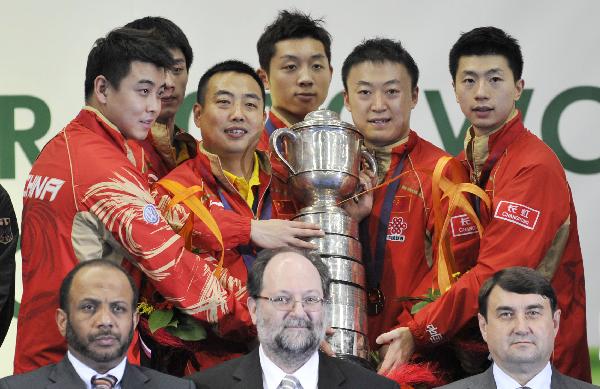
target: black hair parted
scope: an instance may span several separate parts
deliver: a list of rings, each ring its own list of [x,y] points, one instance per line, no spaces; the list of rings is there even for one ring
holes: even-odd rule
[[[193,61],[193,51],[186,36],[178,26],[170,20],[162,17],[154,16],[145,16],[147,17],[140,18],[126,24],[124,27],[137,29],[140,30],[155,30],[154,32],[162,39],[163,39],[167,47],[171,49],[177,48],[181,50],[186,60],[186,67],[188,71]]]
[[[411,78],[411,86],[413,90],[417,87],[419,76],[419,70],[415,61],[402,45],[400,41],[384,38],[372,38],[364,41],[354,48],[350,54],[346,58],[342,67],[342,79],[344,88],[347,92],[347,82],[348,76],[352,67],[365,62],[382,63],[387,61],[404,65]]]
[[[449,68],[453,81],[455,81],[460,57],[465,56],[499,55],[505,57],[512,72],[515,81],[520,80],[522,76],[523,64],[523,58],[520,46],[516,39],[497,27],[488,26],[486,27],[479,27],[462,34],[452,48],[449,55]]]
[[[329,63],[331,63],[331,36],[323,26],[324,22],[323,19],[316,19],[307,14],[297,10],[283,10],[278,13],[277,17],[271,24],[267,26],[257,42],[257,50],[259,58],[260,67],[269,75],[271,60],[275,54],[275,46],[279,41],[291,39],[295,39],[312,38],[322,43]]]
[[[154,64],[158,68],[171,69],[175,64],[167,46],[154,32],[122,27],[111,31],[105,37],[97,39],[88,56],[86,68],[86,75],[84,87],[86,101],[91,95],[94,87],[94,80],[102,74],[114,88],[118,89],[121,81],[129,74],[132,62],[137,61]]]
[[[200,105],[204,105],[205,101],[207,87],[210,80],[213,76],[219,73],[233,72],[248,75],[254,79],[260,87],[263,104],[263,108],[264,110],[265,96],[265,90],[264,85],[260,78],[254,69],[244,62],[237,60],[226,60],[228,61],[221,62],[213,66],[206,71],[199,80],[196,97],[197,101]]]
[[[139,296],[139,292],[131,275],[121,266],[109,260],[103,259],[94,259],[88,260],[79,263],[66,275],[61,284],[59,294],[59,307],[68,314],[69,312],[69,297],[72,284],[75,277],[81,270],[90,267],[101,267],[110,268],[118,271],[125,275],[132,290],[133,297],[132,302],[132,309],[136,310],[138,300]]]
[[[480,289],[478,297],[479,308],[479,312],[487,321],[487,309],[489,296],[495,285],[506,291],[519,294],[535,294],[540,295],[548,299],[553,313],[555,312],[558,306],[556,294],[550,283],[542,274],[535,270],[527,267],[520,267],[516,266],[503,269],[497,272],[491,277],[484,282]]]

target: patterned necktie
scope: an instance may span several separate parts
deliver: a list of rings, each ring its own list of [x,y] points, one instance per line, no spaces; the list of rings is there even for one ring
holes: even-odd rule
[[[297,378],[292,375],[286,375],[282,380],[277,389],[302,389],[302,387],[300,383]]]
[[[91,379],[92,389],[113,389],[115,386],[118,380],[117,378],[109,374],[109,375],[104,376],[94,375]]]

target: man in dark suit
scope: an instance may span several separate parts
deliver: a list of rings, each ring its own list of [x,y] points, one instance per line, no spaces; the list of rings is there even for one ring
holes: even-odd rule
[[[484,283],[479,292],[479,326],[483,337],[487,343],[493,363],[489,369],[481,374],[441,387],[445,389],[485,389],[496,388],[574,389],[597,388],[597,386],[563,375],[553,368],[550,361],[554,347],[554,341],[559,329],[561,311],[557,307],[556,295],[550,283],[538,271],[525,267],[511,267],[498,272]],[[573,355],[572,358],[587,358],[587,355]],[[568,331],[576,331],[580,329],[569,327]]]
[[[136,308],[138,293],[132,278],[119,266],[107,260],[96,259],[82,262],[69,272],[63,281],[60,290],[60,307],[56,312],[56,320],[60,333],[66,338],[68,346],[67,356],[59,363],[50,365],[25,374],[12,376],[0,380],[0,389],[25,388],[29,389],[44,388],[68,389],[72,388],[123,389],[148,388],[193,389],[193,384],[188,381],[166,375],[152,370],[131,365],[126,361],[126,354],[132,339],[134,329],[138,321],[138,315]]]
[[[247,286],[249,298],[248,305],[253,322],[257,328],[260,346],[251,353],[190,377],[196,384],[198,389],[245,388],[265,389],[366,388],[398,388],[397,384],[358,365],[328,356],[318,351],[319,346],[325,335],[329,293],[329,271],[318,256],[291,248],[281,248],[261,251],[252,267]]]

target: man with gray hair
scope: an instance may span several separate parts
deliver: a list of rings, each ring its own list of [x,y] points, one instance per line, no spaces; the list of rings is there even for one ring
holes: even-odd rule
[[[248,282],[248,305],[253,322],[257,328],[260,346],[248,355],[226,362],[216,367],[191,376],[199,389],[210,388],[214,389],[235,387],[272,389],[289,388],[293,389],[336,388],[398,388],[397,384],[362,367],[318,352],[319,345],[325,336],[330,281],[328,269],[318,255],[287,247],[276,249],[268,249],[260,252],[253,266]]]
[[[478,295],[479,309],[478,320],[482,335],[488,345],[493,365],[485,372],[442,387],[446,389],[473,388],[523,389],[576,389],[597,388],[597,386],[563,375],[554,368],[551,363],[555,339],[559,329],[561,311],[558,307],[557,297],[549,281],[536,271],[526,267],[510,267],[497,272],[482,285]],[[573,358],[587,358],[587,355],[581,356],[573,355]]]

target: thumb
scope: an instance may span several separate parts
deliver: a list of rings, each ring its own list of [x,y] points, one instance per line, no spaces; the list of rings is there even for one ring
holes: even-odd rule
[[[395,339],[396,337],[396,331],[398,330],[393,330],[382,334],[376,338],[376,343],[379,344],[385,344],[389,343]]]

